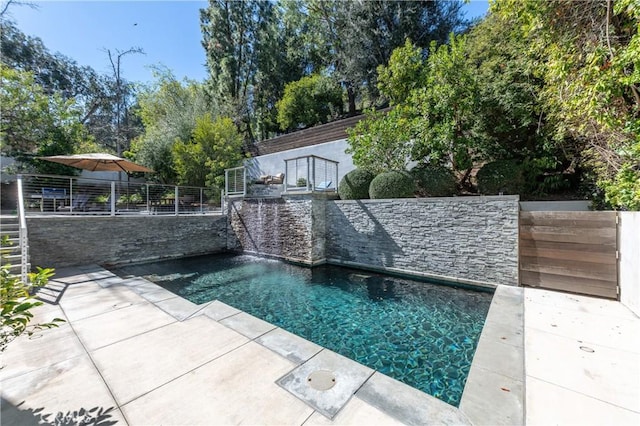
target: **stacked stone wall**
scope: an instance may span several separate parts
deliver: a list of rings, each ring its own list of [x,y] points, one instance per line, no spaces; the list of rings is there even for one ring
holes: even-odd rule
[[[228,247],[234,250],[281,258],[291,261],[310,264],[314,262],[313,253],[313,228],[312,199],[308,197],[298,197],[294,198],[252,198],[232,200],[228,203],[229,231],[229,240]]]
[[[329,201],[326,208],[327,244],[327,260],[331,263],[340,263],[442,278],[463,282],[467,281],[490,284],[518,285],[518,197],[465,197],[382,200]]]
[[[93,264],[114,264],[215,253],[225,251],[227,244],[227,225],[226,216],[133,216],[107,216],[27,217],[31,264],[35,266],[61,268],[59,267]]]

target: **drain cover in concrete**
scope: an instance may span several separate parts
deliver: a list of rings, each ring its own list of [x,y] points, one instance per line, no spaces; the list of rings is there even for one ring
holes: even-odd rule
[[[317,390],[322,391],[328,390],[335,386],[336,381],[335,376],[331,371],[323,370],[319,370],[311,373],[307,379],[308,384],[313,388]]]
[[[282,387],[327,417],[332,418],[343,408],[353,395],[375,371],[347,358],[325,349],[324,349],[315,356],[280,379],[276,382]]]

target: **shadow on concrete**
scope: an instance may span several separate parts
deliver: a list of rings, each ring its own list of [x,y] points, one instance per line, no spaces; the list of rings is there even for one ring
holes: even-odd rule
[[[25,401],[15,405],[8,401],[3,397],[1,400],[1,416],[3,425],[29,426],[44,425],[66,426],[77,425],[108,426],[118,424],[117,420],[112,419],[112,414],[116,408],[112,407],[106,408],[97,406],[90,409],[81,408],[75,411],[59,412],[56,414],[50,413],[46,413],[44,407],[36,408],[21,408]]]

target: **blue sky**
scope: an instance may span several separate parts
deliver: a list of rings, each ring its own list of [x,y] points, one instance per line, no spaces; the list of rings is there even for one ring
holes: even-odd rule
[[[14,6],[10,9],[11,17],[25,34],[40,37],[51,52],[59,52],[77,61],[78,65],[89,65],[102,74],[110,72],[110,64],[105,49],[124,51],[132,47],[141,47],[147,55],[128,55],[123,58],[121,66],[122,75],[130,81],[147,82],[152,81],[151,65],[163,65],[170,69],[176,77],[203,80],[206,76],[204,51],[200,43],[199,9],[207,6],[206,1],[61,1],[42,1],[35,1],[39,8],[35,9],[24,6]],[[482,16],[488,10],[488,1],[475,0],[464,6],[468,17]]]

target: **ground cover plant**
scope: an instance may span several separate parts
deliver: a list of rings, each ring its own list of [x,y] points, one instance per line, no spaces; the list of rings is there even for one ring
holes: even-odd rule
[[[46,284],[53,275],[54,270],[49,268],[37,268],[37,272],[28,274],[28,282],[22,282],[19,276],[13,275],[10,270],[10,266],[6,261],[6,247],[10,246],[7,236],[3,236],[0,247],[1,264],[0,270],[0,353],[6,349],[9,343],[22,334],[32,335],[35,331],[56,327],[64,320],[57,318],[47,323],[29,324],[33,317],[32,309],[44,303],[35,299],[32,294],[33,290]]]

